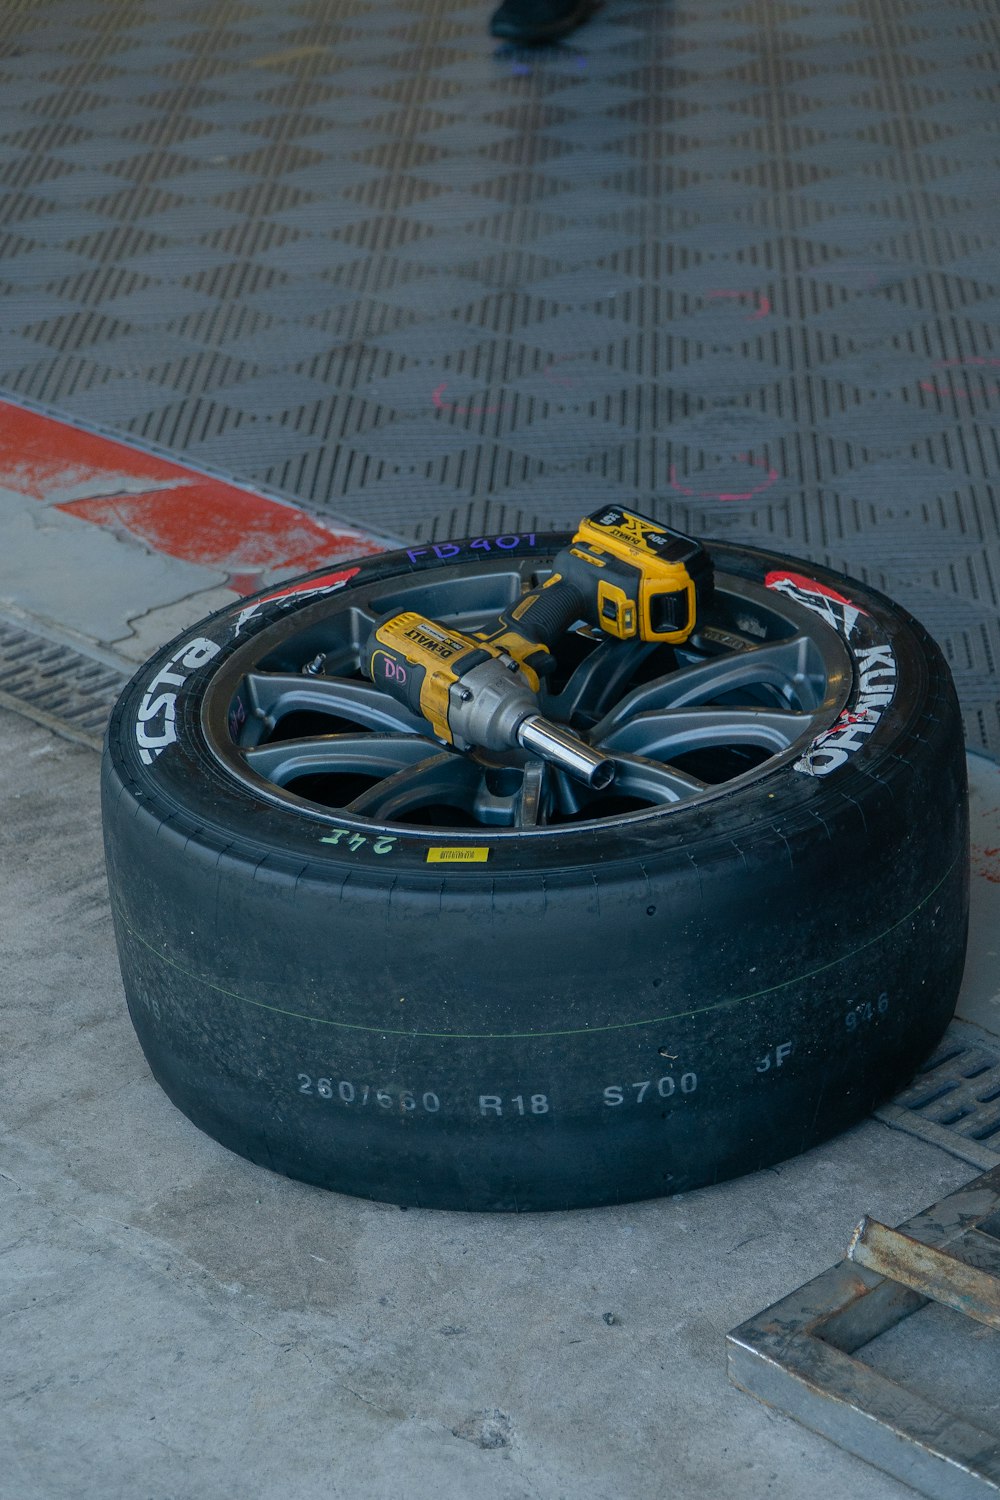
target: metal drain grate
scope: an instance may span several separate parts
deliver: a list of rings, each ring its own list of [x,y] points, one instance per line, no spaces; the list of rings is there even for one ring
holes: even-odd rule
[[[893,1101],[876,1112],[879,1118],[896,1128],[918,1136],[977,1166],[991,1167],[1000,1163],[1000,1038],[994,1038],[971,1024],[956,1021],[950,1026],[939,1047],[909,1085]]]
[[[0,705],[28,716],[55,732],[99,751],[109,714],[128,677],[124,673],[62,644],[0,620]]]

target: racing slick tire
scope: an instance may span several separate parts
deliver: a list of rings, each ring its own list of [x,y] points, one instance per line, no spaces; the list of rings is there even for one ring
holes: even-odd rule
[[[409,607],[463,624],[491,616],[543,570],[567,537],[535,534],[447,543],[364,559],[244,599],[182,634],[139,670],[120,698],[107,732],[102,781],[107,865],[118,949],[130,1015],[153,1074],[171,1100],[203,1131],[252,1161],[311,1184],[399,1204],[470,1210],[555,1210],[679,1193],[778,1162],[854,1125],[905,1083],[938,1040],[954,1010],[964,963],[968,902],[968,819],[962,727],[951,677],[937,647],[906,611],[863,584],[798,559],[712,542],[717,598],[686,659],[635,655],[636,674],[587,668],[608,645],[578,637],[593,703],[572,722],[622,749],[622,788],[672,762],[691,771],[691,791],[585,799],[552,780],[547,814],[524,813],[530,766],[477,764],[399,724],[357,670],[359,633],[377,615]],[[380,777],[417,785],[403,753],[439,776],[408,811]]]

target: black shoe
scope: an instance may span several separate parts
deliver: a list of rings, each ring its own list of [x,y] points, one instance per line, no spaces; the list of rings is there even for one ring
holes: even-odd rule
[[[504,40],[530,45],[556,41],[568,34],[589,17],[596,7],[594,0],[503,0],[489,22],[491,34]]]

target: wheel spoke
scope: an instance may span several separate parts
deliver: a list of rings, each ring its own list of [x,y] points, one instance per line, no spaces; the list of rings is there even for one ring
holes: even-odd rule
[[[676,802],[706,790],[706,783],[672,766],[655,762],[636,755],[615,755],[616,773],[612,791],[623,796],[639,798],[654,803],[667,803]]]
[[[353,638],[359,642],[364,643],[378,623],[379,617],[369,606],[357,604],[351,607],[350,614]]]
[[[587,815],[587,806],[606,797],[631,799],[651,805],[676,803],[705,791],[709,784],[673,766],[646,759],[639,755],[614,753],[615,779],[609,787],[598,793],[561,772],[554,773],[556,803],[561,817],[575,818]]]
[[[505,793],[491,789],[489,774],[483,774],[469,807],[476,820],[485,827],[535,827],[545,822],[547,807],[547,765],[541,759],[531,759],[521,768],[507,768],[518,783],[514,789]]]
[[[346,811],[372,819],[387,820],[404,816],[422,807],[440,804],[469,810],[481,782],[482,772],[477,763],[459,754],[443,751],[437,746],[437,753],[390,776],[361,794],[346,806]]]
[[[546,763],[537,759],[532,759],[525,765],[521,790],[515,800],[514,825],[519,828],[530,828],[538,826],[544,821],[546,785]]]
[[[785,750],[816,723],[814,714],[790,711],[742,708],[698,707],[638,714],[605,735],[600,724],[591,737],[597,747],[611,754],[625,753],[660,759],[668,759],[695,750],[729,746],[755,746],[776,755]]]
[[[290,713],[306,711],[356,723],[373,731],[419,734],[426,726],[402,705],[369,682],[336,676],[255,672],[244,676],[244,684],[252,706],[259,717],[272,725]]]
[[[825,684],[822,662],[817,667],[812,660],[811,642],[802,635],[784,641],[750,648],[743,652],[711,659],[662,676],[633,689],[602,719],[594,732],[603,736],[640,714],[669,708],[676,709],[705,704],[725,694],[742,689],[765,686],[778,688],[789,704],[805,709],[813,709],[822,698]]]
[[[579,713],[588,713],[597,716],[635,673],[642,660],[657,648],[653,645],[637,643],[624,651],[620,642],[606,639],[599,643],[573,671],[559,693],[549,693],[543,685],[542,712],[567,724]]]
[[[343,774],[389,777],[441,753],[441,747],[436,742],[420,737],[360,733],[324,736],[299,740],[289,740],[247,749],[244,756],[247,767],[258,775],[282,787],[302,775]]]

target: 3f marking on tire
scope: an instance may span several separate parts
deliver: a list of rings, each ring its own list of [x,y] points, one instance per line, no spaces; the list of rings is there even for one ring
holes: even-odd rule
[[[793,1052],[794,1044],[790,1041],[785,1041],[768,1050],[755,1064],[755,1072],[760,1073],[766,1073],[773,1068],[777,1069],[783,1067],[787,1059]]]

